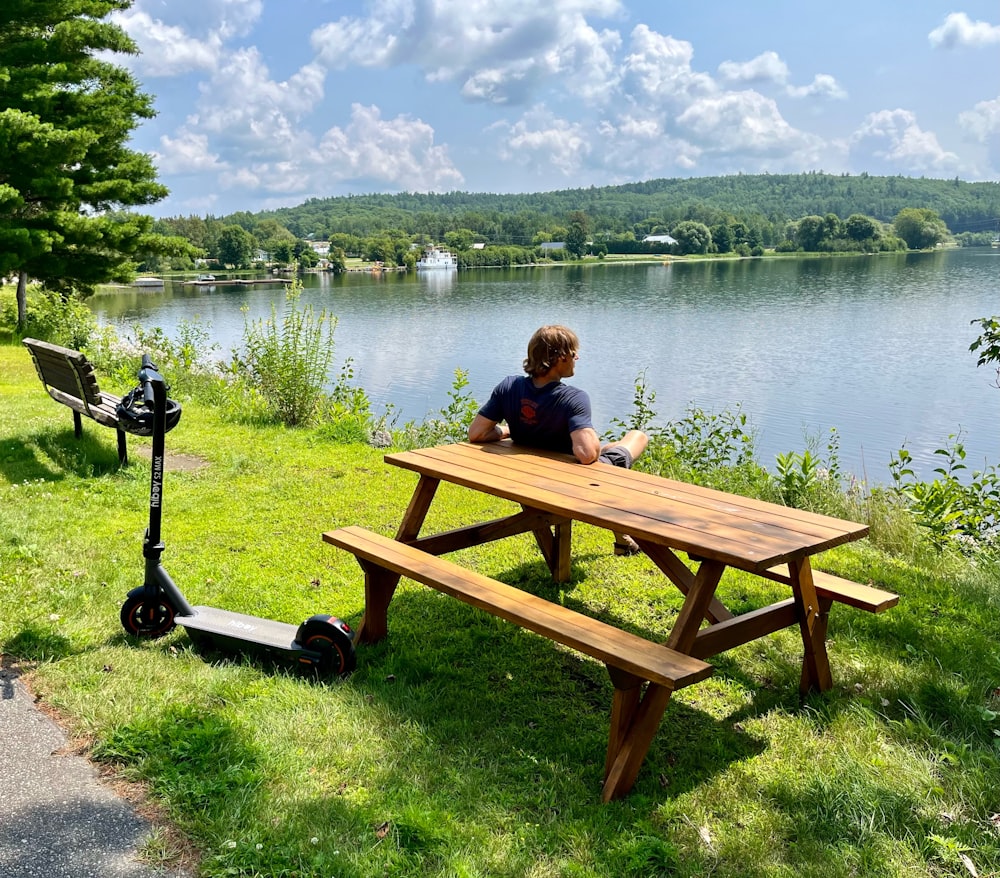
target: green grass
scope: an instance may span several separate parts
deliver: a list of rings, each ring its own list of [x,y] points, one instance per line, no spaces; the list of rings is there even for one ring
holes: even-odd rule
[[[156,834],[144,853],[151,862],[171,862],[181,841],[196,850],[205,876],[532,876],[966,876],[1000,874],[1000,575],[990,563],[918,562],[880,552],[868,541],[826,553],[818,566],[900,592],[900,606],[877,617],[837,605],[828,631],[835,689],[800,702],[797,690],[802,641],[790,630],[714,658],[716,676],[675,695],[630,797],[605,806],[599,800],[612,688],[601,665],[404,579],[391,610],[389,639],[359,650],[358,670],[348,679],[313,683],[272,664],[194,650],[182,630],[157,641],[131,642],[117,620],[124,594],[141,581],[149,467],[140,451],[146,440],[129,437],[131,466],[118,468],[113,432],[85,421],[83,441],[73,439],[71,412],[46,397],[21,346],[0,346],[0,651],[29,668],[31,686],[90,747],[92,757],[144,787],[177,832]],[[354,558],[321,542],[323,530],[355,523],[391,536],[413,491],[414,475],[383,464],[381,450],[325,443],[312,431],[235,426],[204,405],[186,402],[183,419],[168,437],[168,449],[205,460],[201,468],[166,473],[164,564],[191,600],[296,623],[323,610],[357,623],[363,604],[362,578]],[[485,573],[653,638],[667,636],[681,598],[647,559],[613,557],[610,534],[577,526],[572,582],[556,587],[529,537],[467,550],[456,557]],[[505,503],[444,485],[425,527],[429,532],[504,513]],[[730,571],[720,594],[736,611],[761,606],[782,594],[780,585]]]

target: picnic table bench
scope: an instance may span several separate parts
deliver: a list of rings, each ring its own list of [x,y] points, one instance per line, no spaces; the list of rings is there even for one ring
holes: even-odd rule
[[[879,614],[899,602],[896,594],[811,569],[810,556],[864,536],[869,530],[864,525],[599,463],[582,467],[569,456],[514,446],[508,441],[483,445],[462,443],[387,455],[386,462],[416,472],[420,477],[394,540],[351,526],[323,534],[326,541],[355,555],[365,575],[365,611],[355,633],[358,644],[377,642],[386,636],[388,607],[401,575],[420,582],[594,657],[606,664],[614,689],[602,800],[623,797],[633,786],[673,691],[708,677],[713,670],[703,659],[789,627],[799,629],[803,647],[800,691],[827,690],[833,685],[826,645],[828,617],[834,602]],[[532,533],[556,582],[567,581],[570,571],[572,527],[575,520],[632,536],[642,551],[685,597],[666,644],[656,644],[437,557],[445,553],[523,533]],[[442,480],[517,503],[521,510],[491,521],[473,523],[442,533],[420,536],[421,528]],[[736,616],[715,593],[727,566],[787,585],[789,598]]]
[[[123,465],[127,464],[127,451],[125,435],[116,410],[121,398],[100,390],[92,365],[83,353],[64,347],[32,338],[26,338],[22,341],[30,353],[38,375],[50,396],[73,411],[74,435],[78,440],[82,435],[82,416],[86,416],[99,424],[116,430],[119,461]]]

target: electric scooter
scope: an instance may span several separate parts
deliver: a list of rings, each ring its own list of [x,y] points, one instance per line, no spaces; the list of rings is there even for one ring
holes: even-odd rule
[[[120,618],[125,631],[134,636],[150,639],[164,636],[177,625],[183,626],[196,645],[210,645],[225,651],[254,652],[293,662],[302,670],[320,674],[347,674],[355,668],[354,633],[348,624],[329,614],[315,614],[298,626],[206,606],[191,606],[161,564],[161,556],[165,547],[161,539],[161,526],[165,453],[165,433],[179,422],[181,410],[180,404],[167,398],[167,383],[148,355],[143,355],[138,387],[123,398],[118,408],[119,422],[129,432],[152,437],[152,465],[149,507],[149,524],[144,537],[145,580],[143,585],[130,591],[121,609]]]

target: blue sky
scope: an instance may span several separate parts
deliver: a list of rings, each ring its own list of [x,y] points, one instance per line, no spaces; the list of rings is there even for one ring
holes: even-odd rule
[[[655,178],[816,171],[1000,180],[1000,3],[914,0],[906,4],[845,0],[835,4],[667,0],[138,0],[116,19],[137,42],[142,54],[125,62],[156,101],[158,116],[138,129],[134,147],[152,153],[171,196],[151,209],[158,216],[224,214],[299,204],[308,198],[377,192],[521,192],[608,185]]]

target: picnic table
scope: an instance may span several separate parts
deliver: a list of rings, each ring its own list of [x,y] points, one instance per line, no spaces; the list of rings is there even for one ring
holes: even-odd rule
[[[351,526],[324,534],[324,540],[354,553],[365,572],[366,607],[356,635],[359,643],[376,642],[388,634],[388,607],[400,576],[410,577],[605,661],[615,689],[602,798],[607,801],[631,790],[673,690],[705,678],[713,670],[703,659],[788,627],[798,627],[803,645],[801,691],[830,689],[833,680],[826,648],[827,616],[834,601],[878,613],[898,602],[895,594],[813,570],[809,559],[815,554],[868,535],[868,526],[599,463],[583,467],[568,455],[518,447],[507,441],[484,444],[460,443],[385,455],[386,463],[416,472],[420,478],[393,541]],[[574,521],[631,535],[642,551],[684,595],[683,604],[666,643],[657,645],[439,558],[446,553],[523,533],[532,533],[556,582],[569,580]],[[519,504],[519,512],[437,534],[421,535],[422,526],[442,480]],[[728,566],[788,585],[790,597],[737,616],[716,596],[717,587]]]

